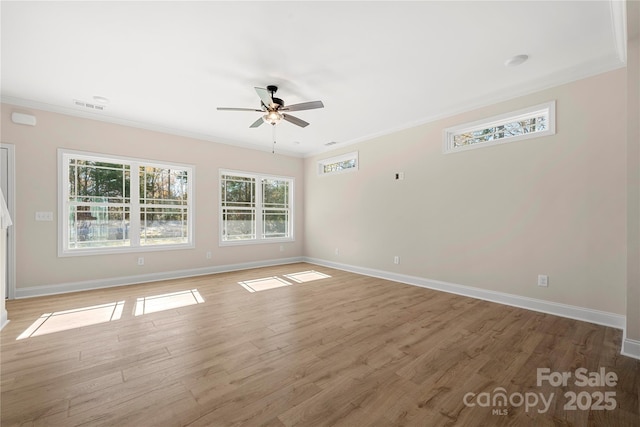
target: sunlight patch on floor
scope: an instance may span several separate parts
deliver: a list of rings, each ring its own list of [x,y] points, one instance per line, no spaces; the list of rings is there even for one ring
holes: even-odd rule
[[[256,292],[284,287],[294,285],[290,282],[277,276],[273,276],[264,278],[238,282],[242,286],[249,292]],[[302,272],[282,275],[283,277],[299,284],[332,277],[332,276],[312,270]]]
[[[134,313],[135,316],[137,316],[167,310],[203,303],[205,302],[197,289],[190,290],[176,292],[153,296],[137,298]]]
[[[291,286],[292,284],[276,276],[272,276],[274,277],[270,277],[252,280],[239,282],[238,283],[250,292],[255,292],[278,288],[286,286]]]
[[[31,337],[78,328],[112,321],[120,319],[124,307],[125,301],[120,301],[111,303],[75,309],[44,314],[39,318],[16,339],[19,340]]]
[[[283,276],[298,283],[303,283],[332,277],[329,275],[312,270],[308,271],[290,274],[285,275]]]

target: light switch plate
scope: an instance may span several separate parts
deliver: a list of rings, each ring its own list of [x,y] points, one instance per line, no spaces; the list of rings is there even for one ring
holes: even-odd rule
[[[53,221],[53,212],[36,212],[35,215],[35,220],[38,221]]]

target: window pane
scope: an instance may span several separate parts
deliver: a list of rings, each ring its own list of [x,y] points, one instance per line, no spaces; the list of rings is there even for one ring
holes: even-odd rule
[[[187,170],[155,167],[149,166],[141,166],[139,171],[140,199],[140,242],[141,246],[177,244],[188,243],[189,238],[188,233],[188,174]]]
[[[269,238],[288,237],[289,233],[289,227],[288,223],[289,219],[289,182],[284,180],[270,179],[263,179],[263,197],[262,238]]]
[[[543,136],[555,133],[555,104],[552,102],[514,112],[512,117],[501,116],[500,118],[488,119],[486,124],[474,125],[474,128],[468,128],[463,125],[447,129],[445,133],[447,139],[445,153],[457,148],[464,149],[474,146],[492,145],[499,142],[514,141],[533,136],[532,134]]]
[[[128,207],[122,206],[116,207],[112,206],[78,205],[72,205],[70,208],[69,227],[69,249],[130,246],[129,236],[130,218],[130,212]]]
[[[223,240],[240,240],[255,239],[255,210],[251,209],[223,209]]]
[[[141,232],[140,241],[141,245],[154,245],[173,244],[188,243],[188,229],[187,212],[186,208],[164,207],[145,207],[141,207]]]
[[[288,226],[289,215],[288,211],[280,210],[265,210],[263,213],[263,238],[289,237]]]
[[[232,176],[223,176],[221,182],[222,200],[223,206],[250,207],[255,207],[255,178]]]
[[[97,202],[128,203],[130,182],[130,165],[99,162],[94,162],[72,159],[69,166],[69,200],[85,202]]]
[[[222,214],[223,227],[222,234],[222,240],[226,241],[243,240],[250,240],[256,238],[256,217],[255,178],[239,176],[223,175],[221,180],[222,202],[223,213]]]
[[[288,207],[288,182],[281,180],[263,179],[263,207],[267,208],[270,207]]]
[[[346,171],[355,171],[358,167],[358,152],[353,152],[347,154],[325,159],[318,161],[318,171],[319,175],[339,173]]]
[[[347,169],[354,168],[356,165],[356,160],[354,159],[349,159],[351,160],[347,160],[329,164],[324,165],[324,173],[328,173],[341,171]]]
[[[178,169],[169,169],[146,166],[140,168],[140,191],[141,203],[154,204],[154,203],[165,204],[187,204],[188,182],[188,176],[187,171]]]

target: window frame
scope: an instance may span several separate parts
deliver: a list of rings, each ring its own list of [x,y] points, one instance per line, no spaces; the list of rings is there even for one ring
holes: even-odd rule
[[[58,257],[67,257],[110,254],[178,250],[191,249],[195,248],[195,166],[187,164],[129,157],[108,154],[80,151],[60,148],[58,154]],[[69,166],[72,159],[128,165],[130,173],[129,182],[129,223],[130,244],[126,246],[81,248],[70,248],[69,233],[69,217],[70,213],[69,188]],[[146,204],[141,201],[139,188],[141,167],[150,167],[170,169],[178,169],[187,171],[187,201],[185,206],[187,221],[187,242],[183,243],[159,244],[141,244],[141,224],[140,213]]]
[[[219,195],[218,200],[219,228],[219,246],[234,246],[275,243],[291,242],[295,241],[295,178],[293,177],[268,174],[225,169],[219,169],[218,180]],[[232,240],[224,240],[224,213],[222,184],[224,175],[235,176],[254,179],[254,184],[255,210],[253,227],[254,233],[254,238],[250,239]],[[286,181],[288,184],[288,225],[287,223],[288,236],[267,238],[263,237],[263,213],[264,215],[262,182],[264,179]]]
[[[359,155],[358,151],[352,152],[336,156],[320,160],[317,163],[317,172],[319,176],[323,176],[340,174],[352,172],[359,170]],[[355,165],[354,167],[333,171],[325,171],[326,166],[350,161],[351,160],[355,160]]]
[[[443,132],[443,153],[446,154],[454,153],[519,141],[553,135],[556,133],[556,102],[553,100],[548,102],[495,116],[447,128]],[[543,115],[547,116],[547,129],[542,131],[532,132],[524,134],[496,139],[490,141],[478,143],[457,147],[454,146],[454,137],[458,135],[493,127],[503,125],[528,118]]]

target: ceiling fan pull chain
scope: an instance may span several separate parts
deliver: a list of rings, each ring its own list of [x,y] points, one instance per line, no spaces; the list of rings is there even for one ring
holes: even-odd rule
[[[272,147],[272,154],[275,154],[276,135],[276,126],[274,122],[272,125],[273,132],[272,130],[272,134],[273,143]]]

